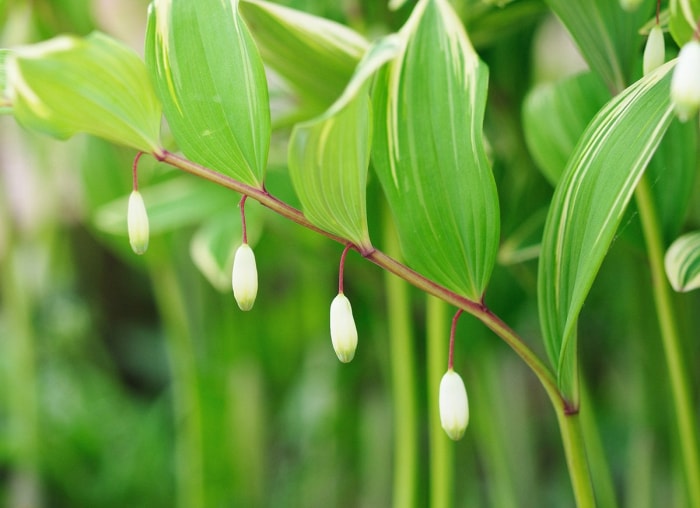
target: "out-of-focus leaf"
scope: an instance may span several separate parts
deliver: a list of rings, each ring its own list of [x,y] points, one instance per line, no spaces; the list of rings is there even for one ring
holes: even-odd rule
[[[583,73],[555,83],[548,83],[539,86],[529,93],[525,100],[523,110],[523,125],[525,137],[529,150],[545,177],[554,185],[558,181],[581,135],[590,121],[598,111],[610,98],[610,93],[597,75],[593,73]]]
[[[557,374],[559,385],[565,395],[575,402],[577,398],[576,324],[580,311],[638,181],[667,129],[673,116],[669,93],[670,77],[675,61],[666,64],[629,87],[607,104],[590,124],[571,158],[555,192],[545,227],[538,278],[539,313],[546,350]]]
[[[288,81],[297,93],[308,103],[316,106],[318,113],[327,108],[337,99],[350,79],[356,66],[370,45],[362,36],[347,27],[325,19],[269,2],[258,0],[243,0],[240,5],[241,14],[249,25],[258,45],[264,61]]]
[[[700,0],[671,0],[670,5],[670,9],[669,30],[675,41],[681,47],[692,39],[697,28],[698,19],[700,19]]]
[[[315,119],[298,125],[293,130],[289,147],[289,169],[295,189],[307,218],[316,225],[339,236],[350,239],[356,245],[366,248],[371,246],[367,225],[366,196],[367,169],[369,164],[372,126],[371,117],[371,106],[368,95],[368,80],[379,68],[396,55],[402,45],[398,36],[387,36],[372,46],[358,66],[356,71],[343,93],[327,112]]]
[[[149,219],[151,233],[159,233],[198,223],[219,211],[228,207],[235,208],[236,204],[235,197],[230,191],[204,180],[193,179],[183,174],[165,182],[140,188],[146,207]],[[95,226],[104,232],[117,235],[126,235],[127,230],[126,215],[128,196],[125,196],[102,206],[96,210],[93,219]]]
[[[495,184],[483,145],[482,124],[487,91],[488,71],[473,49],[458,18],[446,0],[421,0],[399,35],[406,39],[401,53],[379,76],[374,88],[375,138],[373,157],[375,166],[396,222],[405,259],[413,268],[460,294],[476,300],[481,299],[495,262],[500,226],[498,200]]]
[[[242,224],[240,218],[240,212],[237,208],[229,207],[232,209],[223,211],[206,221],[193,235],[190,245],[190,254],[195,265],[211,284],[218,290],[222,292],[230,292],[233,261],[236,248],[241,245],[242,237]],[[248,243],[254,247],[263,229],[260,204],[252,200],[248,200],[245,205]]]
[[[700,287],[700,232],[696,231],[682,236],[675,240],[667,251],[665,257],[665,268],[667,276],[674,290],[681,292],[691,291]]]
[[[255,187],[262,188],[271,132],[267,84],[261,58],[247,27],[238,12],[238,1],[201,0],[194,2],[187,0],[156,0],[150,7],[146,43],[146,60],[164,107],[164,112],[177,143],[187,157],[194,161]]]
[[[546,216],[546,209],[541,209],[523,221],[518,228],[505,239],[502,243],[498,253],[498,262],[503,265],[512,265],[535,259],[539,256],[540,248],[540,244]]]
[[[152,87],[144,64],[132,50],[103,34],[96,32],[85,38],[63,36],[44,42],[14,50],[6,59],[7,93],[17,121],[29,128],[60,138],[67,138],[79,132],[84,132],[147,152],[160,152],[159,134],[161,118],[161,107]]]
[[[12,113],[12,108],[6,93],[7,83],[5,62],[11,51],[4,49],[0,49],[0,114],[5,114]]]
[[[651,189],[659,216],[664,237],[669,242],[678,235],[686,217],[694,186],[694,182],[697,172],[697,124],[693,122],[682,123],[678,121],[673,121],[670,126],[668,132],[657,149],[647,169],[648,178],[651,184]]]
[[[610,90],[621,91],[629,81],[632,74],[634,63],[637,58],[641,41],[638,31],[651,15],[650,2],[632,12],[624,11],[617,0],[547,0],[546,2],[563,23],[572,36],[590,67],[601,76]]]

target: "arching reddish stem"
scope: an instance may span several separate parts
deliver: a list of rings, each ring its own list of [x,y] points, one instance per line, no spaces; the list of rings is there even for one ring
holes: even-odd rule
[[[454,362],[454,344],[455,334],[457,322],[463,311],[462,309],[458,309],[453,318],[451,327],[450,336],[449,346],[448,365],[448,370],[452,370]]]
[[[344,268],[346,256],[351,247],[351,244],[347,244],[344,249],[341,256],[339,270],[339,281],[338,285],[339,289],[338,288],[339,293],[343,293],[344,289]]]
[[[248,196],[244,194],[241,199],[240,204],[241,215],[242,225],[242,240],[243,244],[247,244],[247,228],[245,214],[245,202]]]
[[[138,190],[138,182],[137,171],[138,163],[141,157],[145,153],[140,151],[141,152],[138,152],[134,159],[132,167],[133,188],[134,192]]]

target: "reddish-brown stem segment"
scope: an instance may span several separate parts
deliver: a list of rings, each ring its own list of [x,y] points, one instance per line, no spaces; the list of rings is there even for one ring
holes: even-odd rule
[[[352,244],[347,244],[342,252],[339,267],[339,275],[338,290],[339,294],[344,292],[344,269],[346,257],[349,250],[352,246]]]
[[[539,379],[552,401],[558,403],[562,409],[570,409],[568,403],[559,392],[555,378],[552,372],[518,334],[509,327],[484,304],[464,297],[429,279],[373,247],[366,248],[357,246],[338,236],[315,226],[304,216],[302,212],[271,195],[262,187],[253,187],[164,150],[154,156],[159,160],[194,175],[208,180],[254,199],[266,207],[296,223],[357,251],[364,257],[385,270],[405,280],[417,288],[469,313],[481,321],[515,351]]]
[[[242,243],[247,245],[247,230],[245,214],[245,202],[248,196],[244,194],[241,199],[240,204],[241,215],[242,227]]]
[[[138,179],[137,172],[138,164],[140,159],[144,154],[144,152],[139,151],[141,152],[138,152],[134,159],[132,166],[132,170],[133,188],[134,191],[138,191]]]
[[[453,370],[454,362],[454,347],[456,327],[458,320],[462,313],[464,309],[458,309],[453,318],[451,327],[449,344],[448,365],[448,370]]]

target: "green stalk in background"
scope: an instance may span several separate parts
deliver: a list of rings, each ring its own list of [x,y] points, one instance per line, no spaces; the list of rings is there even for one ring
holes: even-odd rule
[[[416,360],[410,312],[409,287],[406,282],[385,271],[385,281],[387,293],[388,323],[393,402],[394,426],[394,462],[393,505],[397,508],[410,508],[416,506],[416,489],[418,481],[418,422],[416,392]],[[385,207],[383,228],[387,251],[393,256],[400,257],[399,241],[389,211]]]
[[[426,299],[427,347],[428,408],[429,416],[429,444],[430,504],[431,508],[448,508],[453,505],[454,487],[454,444],[449,439],[442,428],[439,411],[439,387],[441,379],[447,368],[449,331],[448,326],[449,320],[447,304],[439,299],[427,294]]]
[[[667,363],[676,414],[680,441],[679,447],[682,455],[689,499],[689,506],[700,508],[700,459],[698,453],[697,424],[695,418],[684,364],[682,360],[681,345],[669,284],[666,278],[664,266],[664,248],[658,215],[653,200],[649,183],[645,174],[636,188],[636,199],[648,253],[654,299],[658,316],[662,342]]]
[[[204,508],[206,504],[203,458],[202,416],[196,365],[196,356],[193,345],[187,305],[183,298],[184,293],[178,281],[176,270],[170,255],[152,255],[149,259],[157,260],[149,266],[152,279],[156,302],[166,331],[168,353],[171,369],[176,441],[176,482],[178,490],[177,499],[179,508]],[[156,246],[151,244],[151,251],[156,251]]]

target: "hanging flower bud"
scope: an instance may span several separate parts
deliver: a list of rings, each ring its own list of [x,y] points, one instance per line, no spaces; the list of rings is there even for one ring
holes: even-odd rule
[[[694,115],[700,106],[700,42],[692,40],[682,47],[678,57],[678,61],[674,70],[671,83],[671,99],[679,119],[684,122]]]
[[[662,29],[657,25],[651,29],[648,37],[643,56],[643,71],[645,76],[663,64],[665,60],[665,44]]]
[[[330,328],[332,343],[337,356],[341,362],[346,363],[350,362],[354,357],[358,341],[358,337],[356,328],[352,313],[351,303],[341,291],[334,299],[331,304],[330,313]]]
[[[252,309],[256,298],[258,286],[257,271],[255,257],[253,251],[247,243],[243,243],[237,250],[234,259],[232,274],[232,285],[234,296],[240,309],[246,311]]]
[[[135,253],[139,255],[143,254],[147,249],[149,242],[149,223],[144,201],[139,191],[135,190],[130,195],[128,203],[127,221],[129,240],[132,248]]]
[[[441,423],[442,427],[450,438],[454,440],[459,440],[463,435],[469,422],[469,413],[467,393],[461,376],[455,372],[450,368],[443,376],[440,384],[439,399],[439,404]]]

